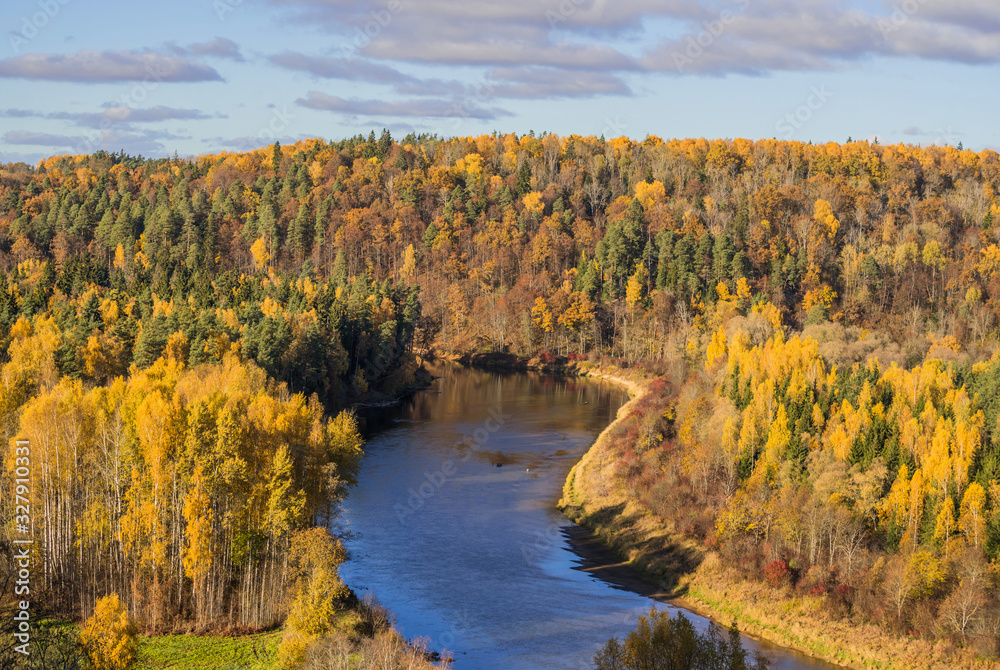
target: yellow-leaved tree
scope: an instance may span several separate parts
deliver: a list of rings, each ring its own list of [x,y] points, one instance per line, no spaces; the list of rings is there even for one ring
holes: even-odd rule
[[[263,269],[268,266],[270,256],[264,236],[260,236],[253,244],[250,249],[254,259],[256,267],[259,270]]]
[[[404,253],[404,259],[400,274],[402,278],[410,280],[413,278],[416,266],[415,252],[413,244],[409,244]]]
[[[655,181],[648,183],[645,181],[641,181],[636,184],[635,193],[636,199],[643,205],[644,209],[650,209],[655,203],[666,201],[665,187],[661,182]]]
[[[710,368],[715,360],[725,355],[726,351],[727,340],[724,329],[721,325],[713,334],[712,339],[706,350],[706,368]],[[724,286],[722,283],[720,286]]]
[[[947,557],[948,544],[948,540],[954,531],[956,526],[954,510],[954,502],[950,496],[945,495],[944,500],[941,506],[936,520],[934,537],[945,546],[945,554]]]
[[[814,204],[814,219],[820,226],[820,234],[826,236],[831,240],[835,237],[840,225],[840,223],[832,212],[832,207],[830,202],[819,198]]]
[[[125,670],[133,665],[137,659],[138,639],[138,629],[132,621],[117,594],[111,594],[96,600],[94,613],[84,624],[80,634],[80,643],[84,654],[92,670]]]
[[[309,643],[331,630],[338,603],[349,594],[349,590],[340,579],[337,570],[347,556],[339,541],[333,538],[325,528],[316,527],[295,533],[291,540],[288,554],[290,561],[287,573],[290,603],[282,640],[279,649],[279,662],[283,668],[297,667],[301,662]]]
[[[192,582],[192,589],[196,607],[196,614],[200,620],[204,619],[206,593],[206,578],[212,566],[213,556],[213,536],[212,532],[213,516],[210,499],[206,491],[203,467],[199,464],[195,469],[190,490],[185,499],[183,513],[186,524],[186,547],[182,562],[185,574]]]
[[[643,298],[647,277],[647,273],[645,265],[638,263],[635,272],[631,275],[627,283],[626,290],[626,300],[629,308],[634,308]]]
[[[531,216],[540,217],[544,210],[545,205],[542,199],[542,194],[538,192],[529,192],[522,198],[522,202],[525,208],[526,213]]]
[[[553,330],[552,315],[544,298],[539,296],[536,300],[531,312],[533,324],[547,334]]]
[[[986,530],[986,523],[984,515],[984,509],[986,505],[986,492],[979,483],[973,482],[968,487],[962,499],[960,509],[959,528],[964,535],[968,546],[979,547],[985,536]]]

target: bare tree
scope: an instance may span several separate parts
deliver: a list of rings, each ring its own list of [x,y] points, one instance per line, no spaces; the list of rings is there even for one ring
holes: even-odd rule
[[[863,523],[852,515],[845,527],[840,539],[839,549],[846,563],[846,573],[848,576],[853,573],[856,560],[861,553],[866,547],[868,543],[868,535]]]
[[[914,586],[911,572],[907,568],[906,558],[896,555],[887,563],[885,573],[882,583],[882,588],[887,600],[895,609],[897,623],[902,621],[903,612],[911,598]]]
[[[981,585],[964,579],[957,588],[943,601],[940,610],[939,618],[949,629],[965,638],[970,627],[977,621],[977,617],[986,605],[986,599]]]

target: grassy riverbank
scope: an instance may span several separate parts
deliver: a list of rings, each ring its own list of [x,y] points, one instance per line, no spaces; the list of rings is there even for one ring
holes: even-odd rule
[[[592,368],[587,371],[591,376],[621,383],[628,388],[633,399],[619,410],[617,421],[608,426],[568,475],[560,508],[569,518],[587,527],[638,570],[677,597],[681,605],[726,624],[735,618],[743,632],[846,667],[891,670],[999,668],[996,662],[975,659],[969,651],[958,649],[943,639],[936,642],[893,635],[878,626],[834,617],[825,605],[826,596],[801,596],[789,588],[775,589],[763,583],[741,579],[733,569],[725,567],[716,552],[677,533],[678,519],[668,519],[652,513],[627,494],[616,474],[617,464],[633,445],[622,437],[639,433],[638,427],[654,412],[662,412],[663,403],[654,403],[649,390],[652,379],[641,373],[612,369]]]
[[[277,667],[277,651],[282,635],[280,631],[238,636],[178,635],[160,635],[141,638],[137,670],[185,669],[212,670],[272,670]]]

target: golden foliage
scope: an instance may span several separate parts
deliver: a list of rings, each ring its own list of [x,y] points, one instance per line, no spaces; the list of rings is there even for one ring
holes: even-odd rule
[[[531,311],[532,319],[535,326],[546,333],[552,332],[553,328],[553,324],[552,315],[544,298],[540,296],[535,301],[534,305]]]
[[[256,240],[251,247],[251,252],[257,269],[261,270],[265,268],[269,265],[270,258],[270,254],[267,243],[265,240],[264,236],[262,236]]]
[[[91,668],[95,670],[127,670],[136,662],[138,649],[138,631],[116,593],[97,599],[93,616],[85,622],[80,632],[80,645]]]
[[[539,217],[542,215],[544,208],[544,204],[541,198],[541,193],[533,191],[528,193],[521,199],[527,213],[532,216]]]

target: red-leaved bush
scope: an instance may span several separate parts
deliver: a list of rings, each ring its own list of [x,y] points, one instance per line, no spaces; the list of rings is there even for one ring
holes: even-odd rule
[[[767,564],[764,569],[764,577],[767,583],[772,587],[776,588],[784,586],[790,583],[792,574],[787,563],[783,560],[778,559]]]

